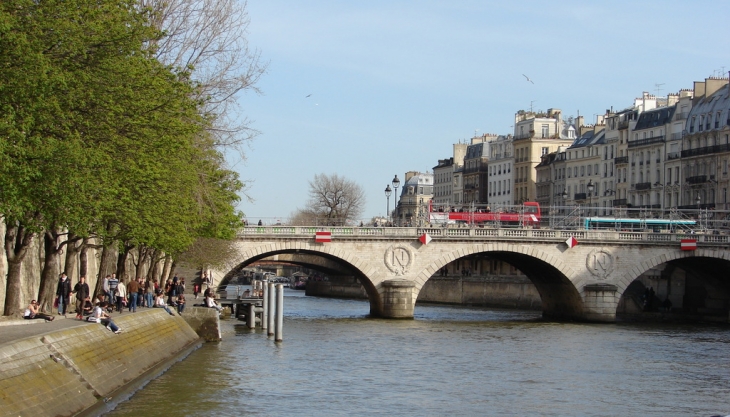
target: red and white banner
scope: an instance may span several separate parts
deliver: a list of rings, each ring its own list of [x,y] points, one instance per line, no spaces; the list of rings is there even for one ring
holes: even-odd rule
[[[427,233],[423,233],[419,238],[419,240],[423,245],[427,245],[432,240],[431,236]]]
[[[578,245],[578,243],[577,239],[572,236],[565,241],[565,242],[569,249],[570,248],[571,248],[577,245]]]
[[[697,240],[695,239],[681,239],[680,245],[680,249],[683,251],[693,251],[697,249]]]
[[[318,231],[315,235],[315,242],[318,242],[322,243],[331,242],[332,238],[331,236],[331,232],[327,231],[321,231],[323,232]]]

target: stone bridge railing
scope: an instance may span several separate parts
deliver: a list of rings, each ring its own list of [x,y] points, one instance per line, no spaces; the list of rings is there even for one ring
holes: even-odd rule
[[[654,244],[658,245],[677,244],[683,239],[696,239],[698,246],[721,246],[730,244],[730,235],[718,234],[661,233],[605,230],[566,230],[523,228],[469,228],[465,227],[431,228],[405,227],[337,227],[291,226],[248,226],[239,231],[238,237],[244,239],[248,238],[265,239],[310,239],[319,231],[330,231],[334,240],[340,238],[370,240],[391,238],[395,239],[416,238],[427,232],[433,240],[455,240],[466,239],[474,241],[485,240],[560,242],[572,237],[580,241],[594,242],[599,241],[615,244]]]

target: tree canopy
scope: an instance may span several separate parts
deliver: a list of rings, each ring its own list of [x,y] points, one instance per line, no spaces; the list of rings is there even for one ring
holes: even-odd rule
[[[32,237],[45,230],[64,230],[82,237],[96,236],[106,242],[122,242],[130,246],[144,246],[179,255],[199,238],[232,238],[241,223],[242,215],[235,209],[243,184],[235,173],[227,169],[213,128],[220,119],[212,102],[222,100],[204,92],[206,85],[194,80],[194,65],[161,61],[157,44],[170,38],[159,26],[154,9],[134,0],[6,0],[0,3],[0,214],[7,224],[6,249],[9,266],[4,314],[10,314],[19,307],[19,265]]]

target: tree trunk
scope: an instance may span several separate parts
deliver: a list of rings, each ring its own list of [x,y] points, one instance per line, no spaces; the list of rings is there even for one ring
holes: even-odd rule
[[[169,278],[173,263],[172,257],[170,255],[166,255],[165,257],[165,261],[163,269],[162,274],[159,281],[161,284],[165,282],[167,278]]]
[[[117,257],[117,269],[116,273],[120,283],[124,282],[128,282],[127,275],[126,267],[126,263],[129,253],[135,246],[124,243],[122,248]]]
[[[63,245],[59,243],[62,235],[55,228],[50,230],[46,230],[44,234],[44,239],[45,259],[40,281],[38,297],[39,308],[43,311],[51,311],[58,281],[58,275],[60,272],[60,258]]]
[[[79,255],[79,277],[83,276],[87,277],[87,283],[89,277],[87,276],[88,270],[88,250],[90,247],[88,243],[89,238],[84,238],[80,248]],[[101,279],[98,280],[101,281]]]
[[[106,275],[111,275],[116,269],[116,267],[114,259],[117,255],[115,248],[118,243],[116,240],[108,244],[103,246],[100,266],[99,267],[99,279],[98,279],[92,296],[98,294],[103,293],[102,288],[103,280]]]
[[[167,275],[162,277],[166,280],[169,279],[171,279],[173,276],[174,272],[176,268],[176,261],[173,259],[170,264],[170,268],[168,271]]]
[[[136,271],[135,269],[136,276],[134,277],[138,278],[144,276],[144,270],[146,259],[148,258],[148,254],[151,249],[145,246],[140,246],[138,249],[138,261],[136,265]]]
[[[84,243],[81,238],[77,236],[72,233],[69,233],[68,238],[66,242],[66,249],[65,264],[64,269],[69,279],[73,279],[75,277],[77,281],[81,275],[76,273],[77,265],[78,265],[77,258],[82,246]]]
[[[157,248],[152,251],[152,255],[150,255],[150,266],[147,272],[147,280],[151,281],[157,278],[158,272],[158,267],[160,264],[160,252]]]
[[[27,253],[35,234],[28,231],[22,226],[7,224],[5,236],[5,248],[8,266],[5,301],[3,315],[7,316],[17,314],[19,314],[23,306],[21,306],[22,288],[22,278],[21,273],[22,263]]]

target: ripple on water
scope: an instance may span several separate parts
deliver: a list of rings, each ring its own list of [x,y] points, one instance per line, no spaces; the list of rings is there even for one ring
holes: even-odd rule
[[[370,305],[362,301],[296,297],[285,297],[284,343],[276,344],[270,338],[232,322],[225,322],[227,337],[219,344],[207,344],[110,413],[117,416],[196,415],[376,415],[422,416],[427,415],[512,415],[581,416],[633,415],[649,416],[730,414],[730,363],[730,333],[727,327],[631,324],[601,325],[543,322],[535,311],[507,311],[436,306],[417,306],[414,320],[395,321],[366,318]]]

